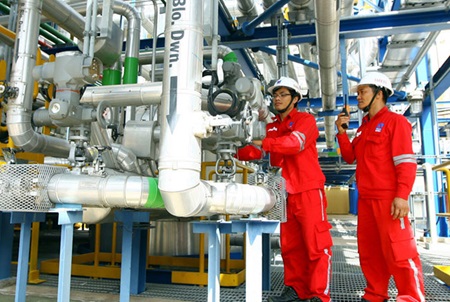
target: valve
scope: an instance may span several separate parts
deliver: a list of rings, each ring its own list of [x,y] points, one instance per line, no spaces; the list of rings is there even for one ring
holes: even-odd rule
[[[236,152],[236,150],[233,143],[218,143],[217,154],[218,156],[215,167],[215,172],[220,182],[230,182],[236,173],[237,167],[236,160],[234,156]]]

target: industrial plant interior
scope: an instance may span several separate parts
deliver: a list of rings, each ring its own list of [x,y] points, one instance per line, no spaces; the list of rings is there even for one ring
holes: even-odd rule
[[[354,137],[363,115],[351,90],[368,71],[380,71],[389,77],[396,93],[387,100],[390,110],[405,116],[412,125],[413,146],[418,166],[416,180],[410,199],[410,216],[423,266],[426,302],[450,301],[449,179],[450,175],[450,51],[450,0],[431,0],[65,0],[0,0],[0,147],[0,301],[263,301],[283,291],[283,268],[279,240],[279,225],[285,221],[286,186],[278,168],[271,166],[268,159],[244,162],[236,159],[237,150],[265,136],[265,126],[276,115],[267,89],[282,75],[299,81],[303,97],[297,109],[314,115],[320,134],[317,144],[320,165],[326,177],[327,210],[333,239],[333,269],[330,292],[333,302],[360,302],[366,282],[360,270],[356,242],[358,188],[355,182],[355,165],[343,162],[337,142],[335,119],[346,105],[350,115],[349,136]],[[396,287],[391,279],[389,301],[395,301]]]

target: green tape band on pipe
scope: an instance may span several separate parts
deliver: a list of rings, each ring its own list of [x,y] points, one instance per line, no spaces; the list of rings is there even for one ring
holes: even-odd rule
[[[105,85],[113,85],[120,84],[121,78],[121,73],[119,70],[111,69],[105,69],[103,72],[102,84]]]
[[[229,53],[223,57],[223,61],[226,62],[224,61],[234,62],[238,62],[238,60],[236,54],[233,52],[231,52]]]
[[[158,187],[158,179],[156,178],[147,178],[149,186],[148,196],[146,204],[143,206],[146,208],[154,208],[152,209],[159,208],[165,208],[165,206],[159,190]]]
[[[138,74],[139,62],[138,58],[128,57],[126,57],[124,63],[124,69],[123,84],[133,84],[137,83]]]

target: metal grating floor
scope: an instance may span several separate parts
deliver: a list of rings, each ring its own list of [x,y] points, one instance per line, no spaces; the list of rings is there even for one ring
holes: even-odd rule
[[[365,285],[365,281],[359,266],[355,235],[356,219],[352,216],[345,215],[337,218],[329,217],[333,226],[332,233],[334,242],[333,253],[333,271],[331,289],[331,294],[333,302],[359,302]],[[433,276],[433,265],[450,265],[450,245],[446,243],[444,251],[437,250],[429,251],[419,246],[423,268],[427,302],[450,302],[450,288]],[[202,302],[207,301],[207,287],[203,287],[188,285],[176,285],[147,283],[147,290],[136,296],[141,297],[163,298],[172,301],[179,301]],[[71,290],[87,292],[119,294],[120,286],[119,280],[105,280],[73,277],[71,283]],[[272,291],[263,291],[262,302],[267,301],[268,296],[280,294],[283,288],[283,266],[273,264],[271,273]],[[235,288],[220,288],[220,301],[227,302],[245,301],[245,284]],[[58,287],[58,276],[46,275],[42,276],[46,281],[44,285]],[[389,295],[395,298],[396,292],[395,285],[391,279]],[[391,298],[390,302],[396,300]]]

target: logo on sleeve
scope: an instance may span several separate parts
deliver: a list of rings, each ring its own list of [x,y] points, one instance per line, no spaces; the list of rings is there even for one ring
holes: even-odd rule
[[[384,127],[384,123],[380,123],[376,126],[375,131],[376,132],[381,132],[383,127]]]
[[[269,132],[273,131],[277,131],[278,130],[277,127],[274,126],[274,127],[268,129],[267,131]]]

